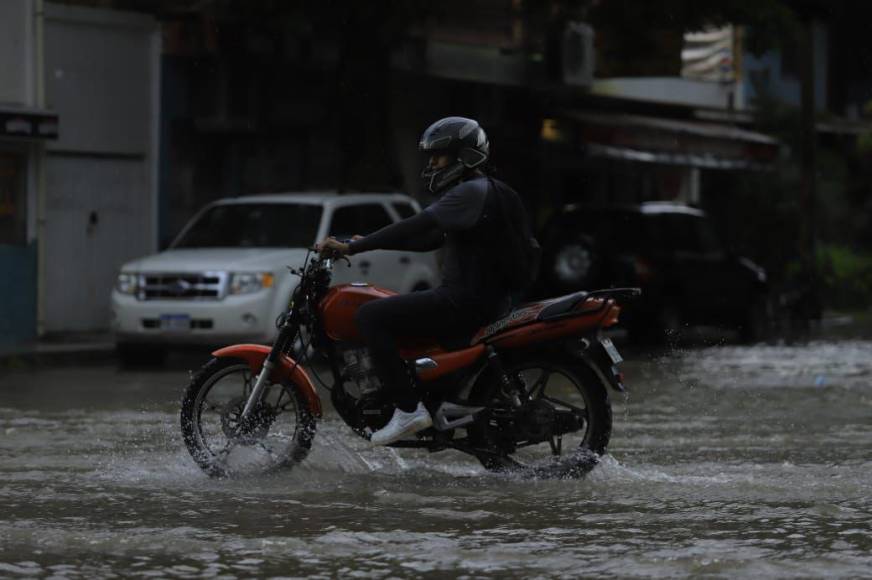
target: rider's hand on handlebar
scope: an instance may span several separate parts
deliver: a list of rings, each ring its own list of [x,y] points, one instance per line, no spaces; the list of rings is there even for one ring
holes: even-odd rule
[[[331,236],[316,245],[315,248],[319,253],[327,257],[333,257],[338,258],[347,255],[349,251],[349,244],[338,240]],[[353,241],[356,238],[352,238]]]

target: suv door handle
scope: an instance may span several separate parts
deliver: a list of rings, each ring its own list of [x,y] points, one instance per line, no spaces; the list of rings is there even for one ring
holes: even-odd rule
[[[372,264],[368,261],[362,261],[358,263],[360,269],[366,269],[370,267],[371,265]]]
[[[399,258],[399,263],[405,265],[410,264],[411,261],[409,257],[407,256],[403,256]]]

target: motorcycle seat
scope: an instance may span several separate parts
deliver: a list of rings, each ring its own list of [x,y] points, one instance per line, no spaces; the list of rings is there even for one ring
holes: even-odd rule
[[[469,333],[441,338],[438,344],[446,351],[454,351],[463,349],[480,342],[489,337],[509,329],[526,324],[544,321],[562,317],[578,309],[579,305],[589,297],[590,293],[586,291],[581,291],[570,294],[545,300],[526,303],[517,306],[509,310],[504,314],[481,328]]]
[[[589,297],[589,293],[585,291],[580,291],[575,293],[545,300],[521,304],[495,321],[479,330],[472,338],[471,344],[476,344],[494,335],[513,328],[535,322],[539,322],[561,317],[570,313]]]
[[[537,317],[537,321],[542,321],[560,317],[571,312],[577,308],[579,304],[588,298],[589,293],[585,291],[581,291],[574,293],[534,304],[546,304],[539,313]]]

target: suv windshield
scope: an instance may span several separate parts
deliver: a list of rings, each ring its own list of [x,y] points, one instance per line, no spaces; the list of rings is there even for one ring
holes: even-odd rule
[[[171,247],[176,248],[253,247],[309,247],[315,242],[322,212],[321,205],[272,203],[248,204],[219,204],[210,208],[197,219]]]

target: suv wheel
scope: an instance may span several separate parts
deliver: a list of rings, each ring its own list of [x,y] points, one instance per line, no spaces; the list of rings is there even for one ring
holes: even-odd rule
[[[568,240],[558,245],[551,261],[551,270],[550,274],[558,285],[563,288],[577,289],[590,287],[595,278],[598,267],[598,257],[592,241],[584,235],[580,237]]]

